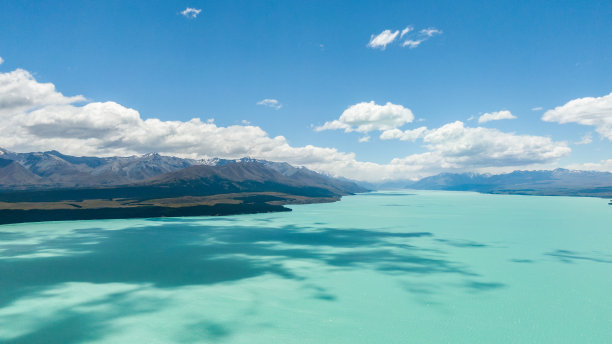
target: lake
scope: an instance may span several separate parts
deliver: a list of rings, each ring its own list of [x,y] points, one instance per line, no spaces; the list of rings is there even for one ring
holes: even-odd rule
[[[145,219],[35,223],[0,226],[0,343],[469,343],[606,343],[612,338],[612,211],[607,199],[492,195],[463,192],[405,191],[376,192],[342,198],[342,202],[291,206],[293,212],[217,217]]]

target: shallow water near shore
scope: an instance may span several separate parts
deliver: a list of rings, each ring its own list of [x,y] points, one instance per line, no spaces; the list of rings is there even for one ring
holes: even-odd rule
[[[612,208],[605,199],[492,195],[463,192],[403,191],[367,193],[343,198],[342,202],[292,206],[293,212],[218,217],[178,218],[32,223],[0,226],[0,343],[460,343],[605,343],[612,337]]]

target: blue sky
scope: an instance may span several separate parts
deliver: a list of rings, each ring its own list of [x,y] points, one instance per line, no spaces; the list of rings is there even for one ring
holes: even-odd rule
[[[342,153],[353,153],[356,161],[382,165],[410,156],[421,160],[423,153],[445,151],[420,171],[404,171],[408,178],[445,170],[498,171],[525,168],[590,165],[603,170],[611,164],[612,138],[605,135],[612,126],[612,100],[605,98],[593,105],[599,118],[591,124],[588,104],[577,113],[565,108],[548,122],[541,119],[546,111],[584,97],[604,97],[612,93],[612,2],[594,1],[427,1],[419,2],[397,1],[285,1],[267,2],[245,1],[1,1],[0,6],[0,74],[23,69],[39,84],[50,83],[65,96],[83,95],[87,99],[68,106],[111,101],[139,112],[140,118],[187,122],[192,118],[213,119],[216,127],[255,126],[272,138],[281,135],[291,147],[328,147]],[[552,142],[532,145],[517,161],[516,156],[489,161],[464,159],[448,161],[454,150],[435,146],[467,144],[421,137],[415,140],[379,139],[384,129],[365,132],[314,129],[337,119],[355,104],[373,102],[384,114],[387,102],[410,110],[414,119],[392,129],[411,130],[425,125],[432,135],[443,135],[438,129],[461,120],[464,127],[493,129],[509,134],[549,138]],[[400,31],[410,26],[412,31],[383,48],[367,46],[370,41],[385,30]],[[508,110],[516,118],[478,123],[479,115]],[[231,148],[228,152],[210,149],[211,153],[246,154],[275,159],[285,156]],[[57,135],[51,141],[48,132],[41,136],[40,148],[67,148]],[[110,155],[109,144],[80,138],[95,146],[87,152]],[[291,161],[336,174],[353,175],[302,159]],[[7,133],[3,145],[15,150],[33,149],[37,146],[15,143]],[[279,101],[280,109],[256,104],[265,98]],[[141,153],[147,146],[124,147],[116,152]],[[479,135],[499,136],[493,130],[468,134],[470,140],[478,140]],[[403,41],[428,38],[414,48],[402,47]],[[187,8],[202,10],[194,19],[180,13]],[[53,104],[43,103],[21,111],[27,114]],[[569,149],[546,155],[542,149],[553,151],[563,143]],[[420,31],[432,28],[441,32],[428,37]],[[150,147],[169,153],[178,153],[166,147]],[[592,143],[575,144],[590,135]],[[73,139],[68,128],[64,143]],[[510,146],[501,151],[526,148]],[[457,154],[473,154],[474,148]],[[198,157],[208,147],[200,147]],[[546,156],[531,159],[530,154]],[[358,141],[369,136],[369,142]]]

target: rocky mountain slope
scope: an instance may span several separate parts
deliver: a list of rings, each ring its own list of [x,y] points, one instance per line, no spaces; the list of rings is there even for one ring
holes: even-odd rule
[[[152,199],[186,197],[201,197],[222,194],[228,194],[274,192],[303,197],[322,197],[330,199],[338,199],[344,195],[368,191],[354,183],[329,177],[304,168],[294,167],[289,164],[250,159],[228,160],[217,159],[209,160],[194,160],[150,154],[141,156],[104,158],[67,156],[55,151],[36,153],[13,153],[3,150],[0,166],[0,201],[11,202],[54,202],[70,200],[80,201],[95,199],[130,199],[140,201]]]
[[[185,179],[183,184],[199,175],[200,182],[212,184],[213,180],[204,181],[205,177],[215,177],[217,181],[228,180],[239,182],[247,180],[271,182],[275,181],[280,184],[308,187],[321,187],[339,195],[366,191],[354,183],[326,176],[302,167],[297,167],[284,163],[246,158],[234,160],[220,159],[194,160],[160,155],[156,153],[127,157],[80,157],[65,155],[56,151],[25,153],[14,153],[0,148],[0,159],[6,163],[0,163],[0,190],[38,190],[43,189],[108,187],[131,185],[135,187],[150,184],[160,185],[165,181]]]

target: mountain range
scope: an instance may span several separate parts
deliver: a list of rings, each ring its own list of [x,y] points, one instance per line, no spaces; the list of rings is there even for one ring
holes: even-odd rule
[[[569,170],[560,168],[553,170],[517,171],[510,173],[493,175],[489,174],[461,173],[462,174],[444,173],[422,179],[415,182],[406,182],[403,186],[404,188],[432,190],[476,191],[486,193],[509,194],[541,195],[590,196],[608,198],[612,197],[612,173],[606,172]]]
[[[245,158],[233,160],[221,159],[187,159],[160,155],[156,153],[127,157],[81,157],[66,155],[56,151],[25,153],[16,153],[0,148],[0,224],[7,223],[36,221],[175,216],[221,215],[291,210],[283,206],[287,204],[331,202],[337,201],[343,196],[367,191],[373,186],[339,178],[335,178],[301,167],[296,167],[286,163]],[[506,174],[444,173],[414,181],[395,181],[390,185],[381,184],[378,188],[396,188],[467,191],[507,194],[587,196],[612,198],[612,173],[557,169],[540,171],[516,171]]]
[[[234,160],[216,159],[198,160],[164,156],[155,153],[129,157],[80,157],[65,155],[56,151],[25,153],[15,153],[0,148],[0,224],[33,221],[100,219],[146,217],[221,215],[281,211],[289,211],[285,204],[335,202],[343,196],[368,191],[354,182],[330,177],[302,167],[295,167],[288,164],[247,158]]]
[[[25,153],[16,153],[0,148],[0,190],[29,190],[91,188],[111,188],[121,186],[128,187],[159,186],[165,183],[182,184],[206,183],[213,187],[213,181],[220,183],[228,182],[235,183],[249,181],[261,183],[273,183],[296,187],[310,187],[326,189],[337,196],[366,191],[366,189],[352,182],[327,176],[302,167],[295,167],[287,163],[244,158],[235,160],[219,159],[185,159],[152,153],[139,156],[123,157],[80,157],[65,155],[56,151]]]

